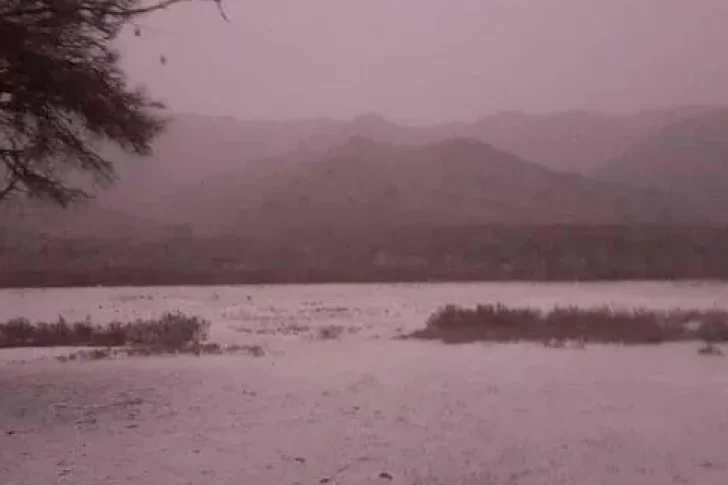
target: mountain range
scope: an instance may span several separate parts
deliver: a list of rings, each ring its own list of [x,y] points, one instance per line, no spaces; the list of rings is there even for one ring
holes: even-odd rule
[[[585,224],[725,224],[728,217],[728,108],[687,106],[622,115],[586,112],[569,112],[539,115],[513,112],[500,113],[469,123],[450,123],[433,126],[405,126],[371,113],[346,121],[326,119],[283,121],[243,121],[231,118],[179,114],[156,144],[153,157],[137,159],[111,151],[118,170],[118,182],[84,207],[66,211],[43,207],[3,208],[0,227],[74,236],[134,238],[172,226],[178,231],[203,234],[260,233],[293,228],[370,229],[416,225],[581,223]]]

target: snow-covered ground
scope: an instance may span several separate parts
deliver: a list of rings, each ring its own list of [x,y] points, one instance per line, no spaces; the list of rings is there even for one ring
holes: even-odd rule
[[[531,344],[449,346],[434,342],[392,340],[394,336],[421,327],[429,314],[443,303],[499,302],[545,306],[559,304],[642,306],[659,308],[728,306],[726,284],[633,284],[563,285],[554,284],[346,285],[252,287],[0,290],[0,321],[15,316],[42,319],[91,317],[95,321],[122,320],[176,309],[204,316],[213,321],[212,340],[224,343],[254,343],[265,347],[264,357],[242,355],[142,358],[60,364],[48,356],[69,350],[0,350],[0,484],[286,484],[580,484],[728,484],[728,357],[699,356],[694,343],[648,347],[588,346],[585,350],[551,349]],[[336,340],[320,340],[317,329],[329,325],[342,326],[342,335]]]

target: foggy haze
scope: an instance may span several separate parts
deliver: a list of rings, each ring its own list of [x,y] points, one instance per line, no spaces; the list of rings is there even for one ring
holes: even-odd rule
[[[0,0],[0,209],[0,483],[31,485],[54,483],[155,485],[159,483],[384,485],[583,484],[621,485],[728,484],[728,349],[728,0],[111,0],[78,2]],[[149,100],[165,102],[170,121],[164,128],[147,109]],[[97,38],[121,21],[127,26],[118,39]],[[140,19],[139,11],[172,2],[175,6]],[[117,83],[121,71],[133,86]]]
[[[721,50],[728,42],[728,4],[720,0],[247,0],[224,1],[231,23],[223,22],[212,4],[192,2],[143,20],[141,37],[125,36],[120,42],[133,80],[145,85],[175,111],[233,115],[240,118],[280,119],[325,116],[345,119],[372,110],[399,121],[427,123],[476,118],[502,109],[535,112],[591,109],[620,112],[668,105],[722,103],[728,102],[728,63]],[[158,60],[163,53],[170,61],[163,67]]]

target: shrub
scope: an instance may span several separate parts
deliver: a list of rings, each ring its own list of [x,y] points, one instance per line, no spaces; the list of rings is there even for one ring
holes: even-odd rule
[[[229,353],[239,353],[241,352],[249,354],[255,357],[263,357],[265,354],[264,348],[259,345],[245,345],[233,344],[226,347],[225,351]]]
[[[698,354],[708,356],[722,356],[723,354],[722,350],[714,344],[709,342],[707,342],[698,349]]]
[[[490,305],[479,305],[473,309],[447,305],[429,317],[425,329],[412,333],[410,337],[442,340],[450,343],[467,342],[480,340],[503,341],[541,341],[552,347],[552,342],[567,341],[642,344],[695,339],[703,339],[709,341],[728,341],[728,312],[717,310],[690,310],[654,311],[642,309],[620,310],[607,307],[585,309],[576,307],[557,307],[546,312],[530,308],[513,308],[500,304]]]
[[[696,332],[696,337],[700,338],[708,342],[719,342],[728,341],[728,321],[725,315],[710,313],[705,319],[701,320]]]
[[[103,330],[95,327],[91,337],[90,344],[97,346],[117,347],[126,345],[128,341],[128,325],[120,322],[109,322]]]
[[[188,316],[178,312],[164,314],[157,320],[140,320],[127,324],[125,328],[126,343],[131,345],[151,348],[156,347],[171,350],[177,349],[181,350],[189,347],[198,348],[208,338],[210,322],[196,316]]]
[[[339,338],[342,334],[344,330],[344,327],[340,325],[326,325],[326,326],[319,328],[317,334],[319,339],[324,340],[334,340]]]
[[[116,354],[112,350],[108,348],[104,349],[95,349],[86,351],[82,351],[78,353],[79,357],[77,358],[84,360],[96,360],[107,359],[112,357]]]
[[[88,320],[70,323],[61,317],[55,322],[39,322],[32,325],[27,319],[17,318],[0,325],[0,347],[36,347],[69,346],[117,347],[128,346],[153,350],[172,351],[199,350],[208,337],[210,322],[199,317],[186,315],[179,312],[169,312],[156,319],[138,320],[126,323],[112,322],[104,326],[94,325]]]
[[[21,318],[14,318],[5,323],[0,325],[0,347],[8,347],[25,346],[33,340],[33,327],[27,319]]]

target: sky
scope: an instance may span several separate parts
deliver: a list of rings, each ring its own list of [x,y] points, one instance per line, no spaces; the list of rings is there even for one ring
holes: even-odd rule
[[[362,113],[375,112],[394,120],[415,123],[433,123],[474,119],[503,110],[538,112],[581,110],[627,112],[678,104],[728,103],[728,0],[223,0],[230,22],[224,22],[211,2],[191,2],[140,20],[141,37],[125,34],[118,40],[124,64],[134,84],[142,85],[176,112],[232,116],[244,119],[282,119],[323,117],[347,119]],[[161,54],[169,60],[162,66]]]

